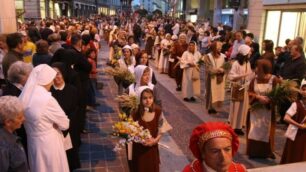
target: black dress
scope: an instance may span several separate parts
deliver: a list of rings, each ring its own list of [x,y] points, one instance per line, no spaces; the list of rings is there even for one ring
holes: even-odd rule
[[[65,87],[61,90],[56,90],[53,86],[51,89],[52,96],[56,99],[61,107],[64,111],[68,117],[70,121],[70,125],[68,131],[64,132],[65,137],[69,132],[70,134],[73,148],[66,151],[70,170],[72,171],[77,168],[80,168],[80,162],[78,153],[78,149],[80,145],[80,135],[79,131],[80,123],[78,120],[77,116],[78,106],[78,100],[79,98],[77,93],[77,89],[73,86],[69,84],[65,84]]]

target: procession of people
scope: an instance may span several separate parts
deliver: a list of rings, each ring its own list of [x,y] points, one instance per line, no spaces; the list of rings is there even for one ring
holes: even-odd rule
[[[133,97],[137,100],[135,107],[123,108],[119,106],[120,113],[125,113],[130,120],[135,121],[145,130],[149,131],[151,137],[141,142],[134,142],[131,147],[126,145],[127,152],[131,152],[132,156],[127,159],[130,172],[159,172],[161,164],[158,143],[164,134],[175,129],[164,115],[163,96],[159,94],[161,81],[156,75],[167,76],[176,83],[176,92],[182,92],[181,100],[186,104],[200,102],[204,96],[206,112],[214,118],[220,112],[228,93],[230,98],[230,107],[227,120],[206,121],[193,129],[188,146],[196,159],[181,171],[191,172],[218,171],[216,172],[246,171],[245,165],[232,161],[239,148],[239,139],[246,139],[246,154],[250,158],[275,159],[275,147],[276,123],[288,127],[285,137],[287,138],[280,164],[306,161],[306,109],[305,105],[306,93],[306,69],[305,54],[303,50],[304,40],[299,36],[292,40],[288,39],[286,47],[276,47],[274,52],[274,43],[270,40],[264,40],[261,46],[254,39],[254,35],[243,28],[234,32],[231,27],[220,25],[216,27],[200,21],[193,23],[189,21],[164,17],[149,19],[139,16],[131,19],[123,16],[97,16],[93,19],[60,18],[56,20],[46,19],[41,20],[39,25],[35,25],[36,21],[20,23],[18,32],[0,35],[0,78],[1,82],[0,113],[0,172],[18,171],[45,172],[73,171],[81,167],[79,152],[81,144],[81,134],[88,134],[86,126],[86,111],[96,112],[99,105],[95,98],[97,90],[97,74],[106,72],[97,67],[98,55],[103,41],[109,48],[107,63],[109,69],[122,72],[120,76],[113,75],[118,88],[117,95]],[[281,87],[285,95],[280,102],[275,95]],[[296,82],[295,86],[289,87],[287,82]],[[260,46],[263,53],[258,52]],[[30,34],[34,32],[38,35]]]

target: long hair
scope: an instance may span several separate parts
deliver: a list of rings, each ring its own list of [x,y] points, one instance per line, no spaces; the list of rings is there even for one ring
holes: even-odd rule
[[[272,65],[270,61],[266,59],[259,59],[257,62],[256,66],[257,68],[257,76],[258,80],[263,80],[265,75],[267,74],[271,74],[272,72]]]
[[[248,59],[248,55],[245,55],[245,56],[239,53],[238,53],[236,57],[237,60],[240,65],[244,65],[243,64],[248,62],[249,60]]]
[[[143,97],[144,93],[148,93],[152,95],[153,97],[153,103],[151,107],[149,108],[149,112],[151,112],[155,111],[156,108],[160,108],[156,105],[155,106],[154,99],[154,94],[153,90],[152,90],[148,88],[146,89],[144,89],[141,94],[140,98],[140,102],[138,106],[138,107],[133,116],[134,120],[138,120],[142,117],[143,117],[145,110],[145,108],[142,102]]]
[[[215,57],[220,55],[220,52],[218,52],[217,47],[218,43],[221,43],[218,41],[216,41],[212,43],[210,47],[211,48],[211,52],[214,58]]]
[[[273,52],[273,50],[274,44],[272,40],[264,40],[263,42],[265,45],[265,47],[264,51],[269,52]]]

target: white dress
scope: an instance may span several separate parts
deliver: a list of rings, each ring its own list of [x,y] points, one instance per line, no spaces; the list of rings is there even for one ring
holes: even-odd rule
[[[25,109],[25,121],[24,125],[26,130],[27,135],[28,149],[28,155],[31,172],[69,172],[69,169],[67,159],[66,152],[64,148],[63,135],[61,130],[65,130],[69,128],[69,120],[60,106],[56,100],[52,97],[51,93],[41,86],[35,86],[32,96],[29,100],[28,106]],[[54,127],[56,124],[57,128]]]
[[[236,129],[240,129],[244,126],[245,126],[246,117],[248,110],[249,104],[248,89],[249,83],[252,79],[253,77],[252,73],[253,73],[249,63],[245,63],[241,66],[236,60],[233,64],[228,76],[228,79],[233,83],[241,85],[244,85],[244,97],[243,101],[231,101],[230,104],[230,109],[228,121],[229,121],[232,128]],[[245,74],[249,74],[249,76],[244,79],[237,81],[233,81],[234,78]]]
[[[268,109],[264,107],[262,108],[258,108],[254,110],[250,111],[250,131],[249,129],[248,139],[257,140],[255,141],[269,142],[271,126],[271,110]],[[262,95],[265,95],[272,90],[273,86],[273,82],[274,76],[272,76],[269,81],[268,83],[260,83],[262,84],[257,83],[257,79],[255,79],[254,84],[254,89],[255,93]]]
[[[195,66],[201,57],[201,55],[197,50],[194,54],[188,51],[185,51],[182,56],[180,66],[183,70],[182,90],[182,91],[184,99],[185,98],[190,98],[194,96],[195,95],[200,95],[200,79],[194,80],[193,79],[193,70],[197,67],[190,67],[189,64],[195,64]]]

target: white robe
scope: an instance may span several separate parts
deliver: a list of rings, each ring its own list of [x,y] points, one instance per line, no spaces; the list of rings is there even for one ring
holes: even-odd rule
[[[211,80],[211,91],[211,103],[222,102],[224,101],[225,95],[225,76],[224,74],[224,78],[222,83],[218,84],[217,83],[217,77],[212,77]],[[215,69],[222,68],[223,65],[225,61],[225,55],[223,54],[221,54],[219,58],[212,58],[214,57],[210,54],[208,54],[209,59],[211,64],[212,64],[212,69]]]
[[[164,50],[169,48],[167,47],[171,45],[171,41],[166,39],[163,39],[161,42],[161,49],[162,47],[161,53],[159,58],[158,67],[158,71],[161,73],[168,73],[168,68],[169,64],[168,59],[169,61],[169,55],[165,56],[164,54],[166,53],[163,53],[167,50]]]
[[[28,155],[31,172],[69,172],[69,169],[67,159],[66,152],[64,148],[63,135],[60,130],[65,130],[69,128],[69,120],[60,106],[56,100],[52,97],[51,93],[41,86],[35,86],[32,96],[29,100],[28,104],[25,108],[25,121],[24,125],[26,130],[27,135],[28,149]],[[57,125],[57,129],[53,126]]]
[[[248,89],[249,83],[253,77],[254,77],[253,72],[250,66],[250,63],[245,63],[241,66],[236,60],[233,64],[228,76],[228,79],[234,83],[242,85],[244,85],[244,100],[242,101],[231,101],[230,104],[230,109],[228,121],[229,121],[232,128],[237,129],[242,129],[243,126],[245,126],[246,117],[249,105]],[[249,76],[244,79],[237,81],[233,81],[235,77],[238,77],[245,74],[249,74]]]
[[[182,90],[182,91],[184,99],[185,98],[190,98],[194,96],[195,95],[200,95],[200,79],[196,80],[193,80],[192,77],[192,71],[196,68],[194,67],[190,67],[189,63],[190,64],[194,64],[197,65],[197,63],[201,57],[201,54],[197,51],[193,54],[190,52],[189,51],[185,51],[182,56],[180,66],[183,70]]]

